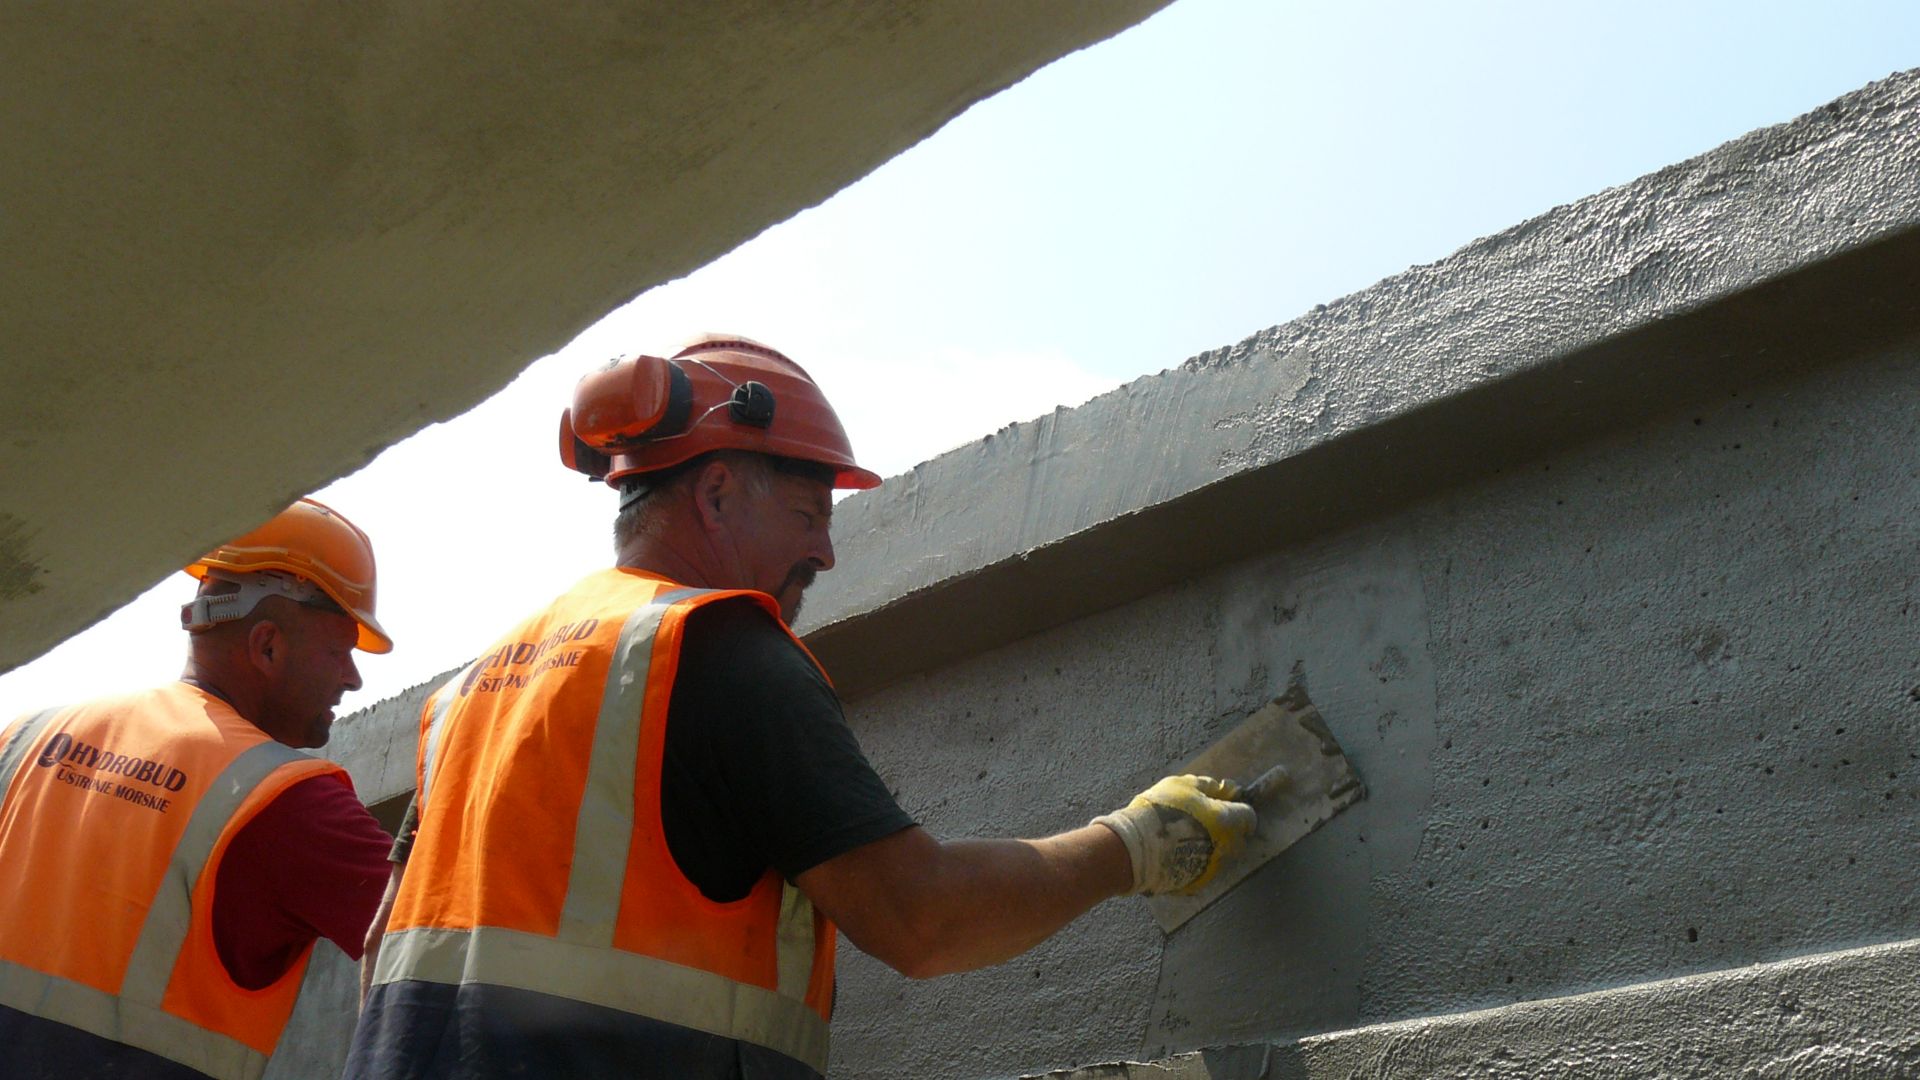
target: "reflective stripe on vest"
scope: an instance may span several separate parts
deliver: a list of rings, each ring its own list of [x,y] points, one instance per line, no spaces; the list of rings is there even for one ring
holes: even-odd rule
[[[421,761],[415,802],[417,807],[423,807],[427,800],[435,763],[445,729],[445,721],[453,701],[458,695],[458,687],[467,677],[473,665],[469,665],[436,691],[427,714],[428,719],[421,736]]]
[[[11,782],[32,744],[37,741],[38,736],[60,711],[60,706],[47,709],[36,715],[21,718],[12,727],[11,732],[0,746],[0,792],[4,792]]]
[[[624,837],[632,832],[636,764],[640,740],[639,723],[624,722],[626,717],[640,717],[656,633],[670,606],[699,594],[699,590],[681,589],[660,592],[629,616],[618,638],[602,697],[577,824],[572,868],[558,932],[561,941],[611,948],[622,883],[626,876],[629,844],[593,843],[595,837]]]
[[[257,1080],[265,1071],[267,1057],[233,1039],[206,1030],[154,1007],[122,999],[86,985],[0,960],[0,1005],[96,1035],[115,1043],[135,1047],[220,1080]]]
[[[772,1049],[824,1073],[828,1043],[828,1024],[804,999],[812,979],[816,944],[815,913],[802,893],[785,885],[775,934],[777,989],[751,985],[717,973],[614,947],[630,845],[608,839],[628,837],[634,829],[635,784],[644,704],[657,633],[670,608],[711,590],[664,589],[629,613],[614,644],[590,747],[565,895],[554,937],[494,926],[469,929],[420,926],[388,932],[381,948],[373,981],[377,984],[414,980],[448,984],[481,983],[528,990],[603,1006]],[[431,782],[451,701],[458,696],[457,678],[429,708],[422,750],[422,781]]]
[[[595,948],[503,928],[482,927],[471,931],[419,928],[387,934],[380,949],[374,982],[379,985],[404,979],[450,984],[479,983],[523,989],[602,1006],[774,1049],[824,1074],[828,1050],[828,1026],[803,1000],[667,961],[610,948]],[[806,923],[807,959],[811,961],[811,912]]]
[[[159,1007],[188,934],[192,920],[191,900],[199,880],[225,827],[254,788],[281,766],[304,760],[309,756],[275,741],[254,745],[234,759],[218,776],[197,804],[172,855],[166,878],[153,901],[128,966],[120,997],[145,1005]]]
[[[12,962],[0,961],[0,1004],[157,1055],[222,1080],[254,1080],[265,1070],[266,1056],[239,1041],[163,1011],[161,1006],[192,927],[194,892],[227,826],[254,790],[279,768],[309,757],[276,742],[262,742],[240,753],[219,773],[197,803],[169,859],[165,873],[142,925],[117,995]],[[31,738],[15,738],[0,753],[16,764]],[[54,709],[25,726],[39,732],[59,710]]]

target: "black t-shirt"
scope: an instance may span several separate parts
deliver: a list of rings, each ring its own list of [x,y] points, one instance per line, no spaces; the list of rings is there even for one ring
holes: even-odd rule
[[[839,700],[813,663],[762,608],[748,600],[725,600],[701,606],[688,617],[669,712],[662,773],[662,817],[668,848],[684,873],[708,898],[722,903],[744,897],[769,865],[789,879],[832,858],[912,825],[865,757],[844,718]],[[418,817],[410,805],[393,849],[393,862],[406,861]]]

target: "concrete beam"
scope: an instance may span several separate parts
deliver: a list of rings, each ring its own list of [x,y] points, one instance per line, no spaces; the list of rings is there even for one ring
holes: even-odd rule
[[[1920,191],[1920,71],[1876,83],[1806,116],[1553,212],[1260,334],[1070,409],[1004,429],[845,501],[835,511],[839,565],[811,590],[801,629],[849,701],[909,676],[1114,606],[1220,566],[1392,509],[1427,491],[1761,377],[1860,353],[1920,332]],[[350,767],[371,804],[412,790],[411,739],[392,761],[386,739],[413,729],[422,699],[451,672],[342,720],[328,754]]]
[[[1111,1063],[1040,1074],[1023,1080],[1419,1080],[1577,1077],[1597,1079],[1657,1076],[1680,1080],[1717,1080],[1724,1077],[1893,1077],[1920,1072],[1920,1035],[1910,1007],[1911,988],[1920,976],[1920,941],[1909,941],[1487,1010],[1355,1029],[1278,1044],[1249,1044],[1206,1049],[1148,1063]]]
[[[1389,509],[1436,487],[1693,400],[1727,385],[1914,334],[1920,317],[1920,71],[1876,83],[1787,124],[1760,130],[1702,156],[1554,211],[1244,341],[944,455],[843,504],[835,516],[840,565],[810,592],[803,630],[846,697],[857,698],[894,681],[1147,594],[1207,569]]]
[[[24,5],[0,14],[0,249],[0,304],[8,385],[0,415],[0,671],[32,658],[225,538],[238,534],[428,423],[463,412],[606,312],[651,286],[684,274],[863,175],[976,102],[1062,55],[1133,25],[1165,0],[1050,3],[969,0],[667,3],[409,3],[217,5],[167,0],[133,5]]]

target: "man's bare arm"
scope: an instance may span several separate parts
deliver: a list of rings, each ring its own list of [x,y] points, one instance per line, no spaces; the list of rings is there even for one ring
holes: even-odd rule
[[[386,930],[405,871],[406,862],[394,862],[386,888],[367,931],[360,966],[360,1005],[363,1009],[371,987],[382,939]]]
[[[1023,953],[1105,899],[1127,893],[1135,882],[1128,852],[1114,830],[1095,823],[1041,840],[939,840],[915,826],[847,852],[800,874],[794,882],[861,949],[909,977],[924,978],[996,964]]]

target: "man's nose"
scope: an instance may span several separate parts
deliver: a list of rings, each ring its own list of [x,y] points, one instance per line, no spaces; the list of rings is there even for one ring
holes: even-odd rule
[[[822,529],[819,533],[819,537],[814,549],[809,556],[809,560],[817,571],[827,571],[832,569],[835,563],[834,550],[829,529]]]
[[[363,682],[350,650],[344,661],[344,671],[343,686],[348,691],[357,691],[362,688]]]

